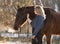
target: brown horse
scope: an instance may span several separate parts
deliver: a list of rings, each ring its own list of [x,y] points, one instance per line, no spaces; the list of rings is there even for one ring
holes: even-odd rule
[[[47,38],[47,44],[50,44],[50,39],[52,34],[60,34],[60,14],[53,10],[54,9],[48,8],[44,8],[44,9],[46,16],[46,20],[43,22],[45,22],[44,26],[42,30],[42,36],[45,34]],[[14,26],[15,31],[16,30],[18,30],[19,26],[20,25],[21,25],[26,21],[27,17],[27,13],[29,13],[29,17],[31,20],[34,19],[35,15],[34,10],[34,6],[29,6],[31,7],[23,7],[18,9],[17,11],[16,18]]]

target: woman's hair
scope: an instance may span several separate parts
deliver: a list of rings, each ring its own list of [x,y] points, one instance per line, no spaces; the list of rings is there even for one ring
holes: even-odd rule
[[[35,10],[37,9],[40,15],[42,15],[44,18],[45,20],[46,18],[45,12],[43,8],[44,7],[38,6],[37,7],[36,5]]]
[[[35,12],[36,10],[38,14],[39,13],[41,15],[43,15],[42,9],[38,6],[36,6],[35,8]]]

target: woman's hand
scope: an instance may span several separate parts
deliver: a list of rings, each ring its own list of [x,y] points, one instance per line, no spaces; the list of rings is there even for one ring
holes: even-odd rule
[[[32,39],[35,39],[35,35],[34,36],[33,34]]]

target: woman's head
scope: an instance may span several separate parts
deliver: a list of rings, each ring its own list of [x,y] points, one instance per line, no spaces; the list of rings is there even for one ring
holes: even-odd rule
[[[34,11],[36,15],[40,15],[44,17],[45,20],[46,17],[43,7],[42,7],[38,5],[38,6],[35,7]]]
[[[43,13],[40,7],[38,6],[36,6],[34,10],[35,14],[39,15],[43,15]]]

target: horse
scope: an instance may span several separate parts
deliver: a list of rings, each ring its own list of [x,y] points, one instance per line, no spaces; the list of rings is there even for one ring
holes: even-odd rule
[[[50,39],[52,34],[59,34],[60,36],[60,14],[53,10],[54,9],[48,8],[44,8],[45,14],[46,14],[46,18],[44,22],[44,27],[42,29],[42,37],[45,33],[47,40],[47,44],[50,44]],[[27,17],[27,12],[29,14],[29,18],[32,20],[35,18],[36,14],[34,12],[34,6],[28,6],[30,7],[26,7],[18,8],[15,21],[14,25],[14,29],[17,30],[18,30],[19,26],[20,26],[26,21]]]

